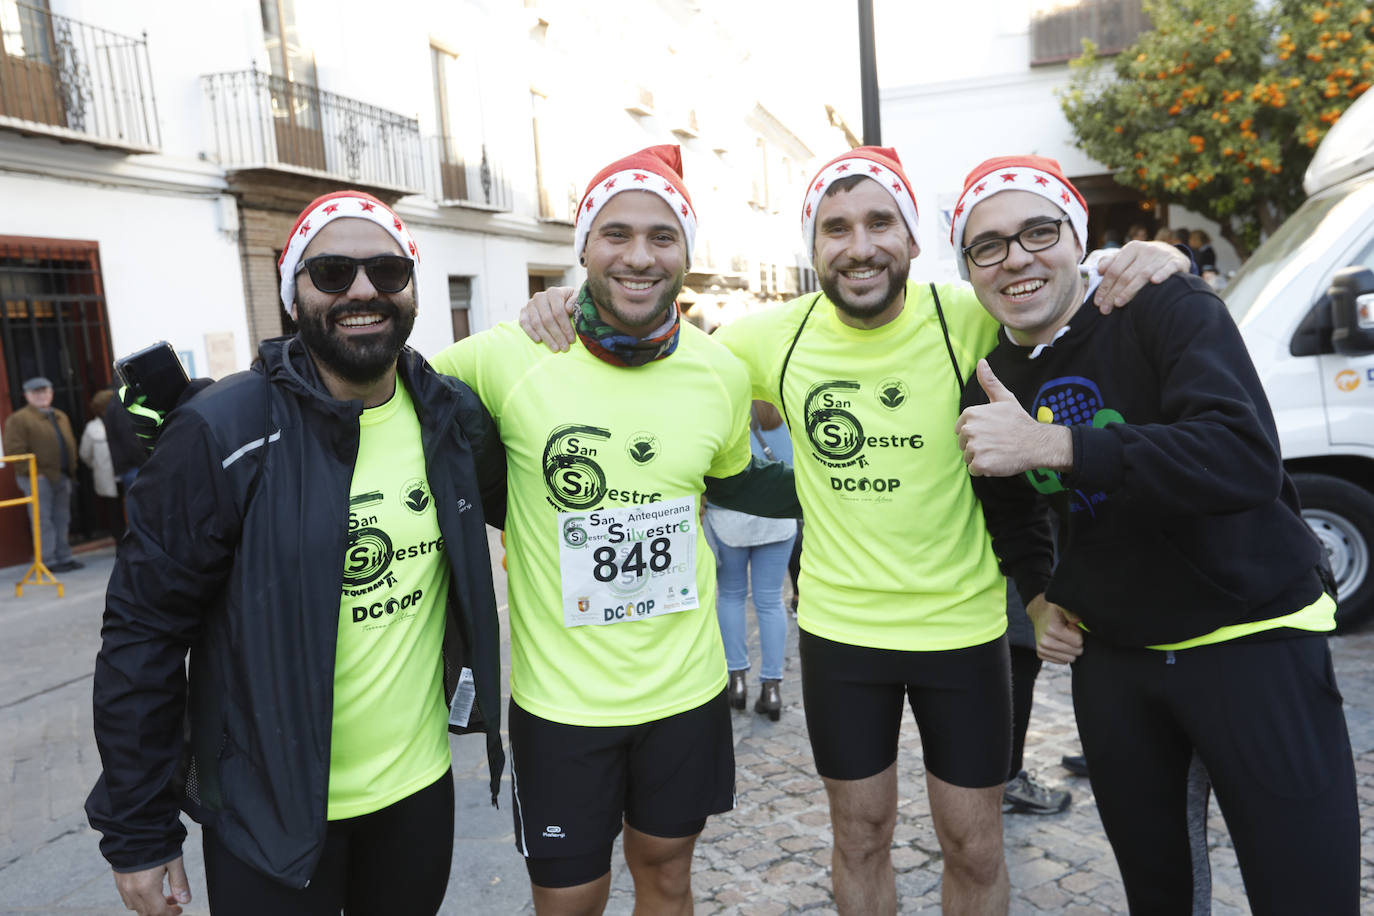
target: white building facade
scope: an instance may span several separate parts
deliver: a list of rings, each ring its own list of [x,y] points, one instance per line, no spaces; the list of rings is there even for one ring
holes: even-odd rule
[[[712,14],[692,0],[658,0],[638,6],[566,0],[396,0],[382,7],[359,0],[231,0],[208,5],[155,0],[0,0],[0,422],[22,402],[22,380],[45,374],[80,435],[90,396],[111,381],[110,359],[165,338],[194,375],[218,377],[249,367],[259,341],[295,329],[278,302],[276,259],[300,208],[319,194],[356,186],[379,196],[407,220],[421,252],[416,288],[421,310],[410,343],[430,355],[454,340],[511,318],[534,290],[582,280],[572,249],[572,216],[587,180],[608,160],[655,143],[679,143],[701,226],[688,285],[706,305],[742,308],[811,289],[815,281],[799,242],[796,208],[813,166],[855,142],[825,93],[791,93],[785,75],[768,71],[727,21],[729,4]],[[0,567],[27,557],[27,542],[18,525],[0,526]],[[87,492],[77,498],[75,536],[92,533]],[[9,472],[0,472],[0,498],[18,495]]]

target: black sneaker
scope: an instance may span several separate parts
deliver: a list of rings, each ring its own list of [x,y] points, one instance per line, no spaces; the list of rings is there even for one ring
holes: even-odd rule
[[[1064,811],[1071,801],[1071,794],[1066,790],[1054,790],[1047,788],[1023,770],[1004,786],[1003,813],[1054,814]]]
[[[1064,755],[1061,759],[1061,765],[1075,776],[1087,778],[1089,774],[1088,767],[1084,755]]]

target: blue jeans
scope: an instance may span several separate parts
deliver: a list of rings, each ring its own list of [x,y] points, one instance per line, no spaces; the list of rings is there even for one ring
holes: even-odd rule
[[[42,560],[46,566],[58,565],[71,561],[73,557],[68,541],[68,531],[70,524],[70,505],[72,497],[72,479],[63,475],[56,484],[40,473],[37,477],[38,498],[41,526],[40,535]],[[27,468],[16,475],[16,484],[25,497],[30,495]],[[34,505],[30,503],[27,507],[32,525]]]
[[[749,547],[732,547],[718,540],[715,545],[718,571],[717,613],[728,667],[731,671],[749,669],[746,634],[746,601],[752,571],[753,597],[759,629],[761,657],[760,680],[781,680],[787,625],[782,599],[782,587],[794,537],[789,537],[781,541]]]

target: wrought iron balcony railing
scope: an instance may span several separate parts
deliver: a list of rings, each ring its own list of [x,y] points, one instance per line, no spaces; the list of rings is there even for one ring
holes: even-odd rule
[[[303,172],[369,186],[415,192],[423,187],[421,138],[416,120],[363,102],[252,70],[206,75],[201,78],[209,104],[216,160],[228,170],[275,169]]]
[[[479,157],[464,157],[462,144],[454,137],[437,136],[428,138],[426,146],[427,195],[442,204],[474,206],[492,210],[508,211],[512,209],[513,199],[511,184],[500,167],[491,161],[485,144],[481,144]]]
[[[0,5],[0,126],[28,133],[86,142],[96,146],[142,152],[154,152],[161,143],[146,38],[132,38],[51,13],[47,9],[12,1]]]

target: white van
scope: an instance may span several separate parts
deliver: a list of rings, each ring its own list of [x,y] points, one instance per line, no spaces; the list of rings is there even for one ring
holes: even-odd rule
[[[1304,516],[1328,551],[1338,587],[1338,625],[1344,629],[1374,617],[1374,572],[1371,568],[1371,549],[1374,544],[1374,92],[1368,92],[1352,104],[1321,143],[1303,181],[1310,198],[1256,251],[1228,283],[1222,295],[1241,330],[1273,408],[1278,428],[1284,461],[1299,490]]]

